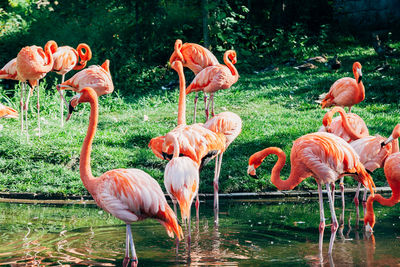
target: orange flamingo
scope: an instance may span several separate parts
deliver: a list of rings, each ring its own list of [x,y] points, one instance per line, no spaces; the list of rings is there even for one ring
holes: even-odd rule
[[[367,136],[352,142],[350,144],[354,149],[360,157],[360,160],[363,164],[368,172],[371,173],[376,169],[384,166],[385,161],[389,155],[398,152],[399,148],[398,139],[394,139],[392,143],[389,142],[385,144],[384,142],[386,138],[379,135],[373,136]],[[354,200],[356,206],[357,218],[359,218],[359,213],[358,209],[359,203],[358,197],[361,184],[359,182]],[[365,215],[366,209],[366,196],[367,192],[364,189],[363,200],[363,210]],[[396,126],[393,131],[393,134],[396,134]]]
[[[15,110],[0,103],[0,118],[18,118],[18,112]]]
[[[375,216],[373,208],[373,202],[376,201],[385,206],[393,206],[400,202],[400,154],[398,151],[397,153],[391,154],[386,160],[384,167],[384,172],[387,180],[392,190],[392,196],[388,199],[377,193],[375,196],[369,196],[367,202],[367,210],[366,214],[364,218],[364,222],[367,232],[373,232],[373,228],[375,224]]]
[[[18,75],[16,64],[16,58],[14,58],[5,65],[0,71],[0,79],[6,79],[17,80],[21,81],[21,79]],[[22,83],[20,101],[20,111],[21,115],[20,119],[21,125],[21,135],[22,133],[24,128],[23,119],[23,100],[25,88],[25,83]],[[31,87],[33,88],[32,84]]]
[[[84,68],[89,60],[92,58],[92,53],[90,47],[84,43],[80,43],[76,49],[69,46],[64,46],[58,47],[57,51],[53,54],[54,60],[54,64],[52,70],[56,72],[57,74],[62,75],[61,83],[63,83],[65,78],[65,74],[72,70],[72,69],[76,70],[80,70]],[[62,91],[58,90],[60,94],[61,102],[60,101],[61,119],[61,126],[63,126],[63,101],[65,101]]]
[[[188,67],[196,75],[206,67],[218,65],[219,63],[216,57],[206,48],[200,45],[193,43],[188,43],[182,44],[182,40],[177,39],[175,43],[174,50],[169,60],[170,65],[175,61],[181,61],[184,67]],[[198,92],[196,92],[194,103],[194,118],[193,123],[196,123],[196,113],[198,96]],[[204,95],[204,100],[206,104],[207,95]]]
[[[110,61],[106,60],[101,66],[96,65],[92,65],[87,68],[82,70],[77,73],[72,77],[66,81],[61,84],[57,85],[57,90],[72,90],[76,92],[80,93],[83,88],[88,87],[92,87],[98,95],[99,96],[112,93],[114,89],[114,87],[109,67]],[[74,107],[72,104],[69,108],[68,120],[70,117]],[[76,103],[76,101],[70,101],[70,106],[72,103]]]
[[[17,72],[19,77],[22,82],[26,82],[28,80],[31,85],[33,91],[34,86],[38,85],[38,80],[43,78],[47,73],[51,71],[54,62],[52,54],[56,51],[58,47],[56,42],[52,41],[48,41],[45,46],[44,50],[40,47],[34,45],[32,46],[27,46],[21,49],[17,56],[16,63]],[[40,137],[40,108],[39,99],[40,89],[37,92],[37,104],[38,126],[38,134]],[[29,101],[30,94],[28,93],[24,108],[25,110],[26,124],[26,128],[28,132],[28,125],[27,112]]]
[[[78,103],[89,102],[91,107],[88,130],[84,141],[82,147],[80,158],[80,173],[81,179],[85,187],[89,192],[99,207],[126,223],[126,248],[124,262],[124,266],[128,265],[129,257],[129,246],[131,247],[132,259],[132,266],[137,266],[138,263],[133,241],[130,223],[149,218],[153,218],[159,221],[166,229],[169,236],[173,237],[175,233],[179,239],[183,237],[183,232],[177,221],[176,216],[169,206],[159,185],[151,176],[139,169],[116,169],[108,171],[96,179],[92,174],[90,163],[90,156],[93,142],[98,122],[98,96],[94,89],[87,87],[81,90],[81,95],[79,96]]]
[[[327,132],[332,133],[342,138],[347,142],[353,141],[369,135],[368,129],[365,123],[361,117],[354,113],[346,113],[342,107],[335,107],[328,111],[325,115],[323,119],[323,126],[318,130],[321,132]],[[335,113],[337,112],[341,115],[332,119]]]
[[[188,157],[179,157],[179,146],[178,141],[175,137],[174,144],[174,151],[173,158],[168,163],[165,168],[164,177],[164,184],[167,191],[173,202],[175,214],[177,214],[176,207],[176,202],[178,202],[180,207],[181,215],[182,220],[187,222],[189,227],[188,240],[190,244],[191,234],[191,225],[190,221],[191,216],[190,214],[191,208],[194,198],[198,193],[199,181],[199,167],[193,160]]]
[[[224,151],[216,155],[214,178],[213,184],[214,188],[214,204],[215,222],[218,226],[219,218],[218,214],[219,212],[219,199],[218,195],[219,187],[218,185],[222,162],[222,159],[224,152],[228,147],[236,138],[240,134],[242,126],[242,121],[240,117],[236,114],[232,112],[222,112],[213,117],[202,126],[216,133],[222,133],[226,139]]]
[[[359,103],[364,100],[365,96],[365,91],[364,86],[362,82],[362,65],[358,62],[353,63],[353,72],[355,79],[348,77],[342,78],[336,81],[331,87],[328,93],[320,96],[322,108],[329,107],[333,105],[349,107],[349,112],[351,112],[351,107],[354,105]]]
[[[211,66],[204,69],[196,75],[191,84],[186,88],[186,95],[194,91],[202,91],[205,93],[210,93],[210,98],[207,105],[206,110],[206,120],[208,120],[209,112],[209,108],[210,100],[212,103],[212,108],[211,115],[214,116],[214,93],[219,90],[229,88],[238,81],[239,75],[237,70],[234,66],[237,61],[236,52],[233,50],[227,50],[224,54],[224,62],[227,66],[220,64],[215,66]]]
[[[352,175],[373,193],[374,182],[360,161],[358,155],[351,146],[342,139],[332,134],[328,133],[319,132],[305,135],[297,139],[293,144],[290,157],[291,165],[290,178],[281,181],[280,172],[285,164],[286,156],[282,150],[276,147],[269,147],[252,155],[249,159],[248,174],[256,178],[256,170],[268,155],[273,154],[278,155],[278,160],[271,172],[271,182],[280,190],[290,190],[294,188],[306,178],[310,176],[314,177],[318,185],[319,199],[320,206],[319,247],[321,253],[322,251],[323,234],[325,225],[322,191],[322,184],[325,184],[328,196],[330,209],[332,218],[331,235],[328,254],[331,254],[338,225],[335,213],[333,200],[329,185],[344,175]]]

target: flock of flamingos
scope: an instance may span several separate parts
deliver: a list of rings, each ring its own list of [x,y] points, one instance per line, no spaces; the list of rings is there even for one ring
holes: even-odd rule
[[[38,46],[29,46],[22,48],[18,55],[0,70],[0,79],[14,79],[22,82],[20,107],[21,133],[25,130],[28,137],[28,108],[29,98],[41,78],[53,70],[62,76],[62,82],[56,87],[60,94],[61,124],[63,123],[63,107],[65,102],[69,107],[67,121],[76,106],[87,101],[91,106],[88,130],[82,146],[80,158],[80,174],[83,184],[100,207],[126,223],[126,249],[123,265],[137,266],[138,262],[132,236],[131,223],[148,218],[157,219],[166,229],[169,236],[177,236],[178,241],[185,237],[177,218],[176,202],[180,207],[182,222],[188,225],[188,249],[190,249],[190,210],[195,197],[196,215],[199,219],[199,201],[198,197],[199,173],[205,164],[215,158],[214,195],[215,224],[218,224],[218,182],[224,152],[241,132],[242,121],[237,114],[230,112],[214,113],[214,92],[229,88],[238,81],[239,75],[234,65],[237,60],[235,51],[229,50],[224,53],[223,64],[207,49],[197,44],[176,40],[173,52],[169,61],[171,67],[179,74],[179,84],[178,125],[168,133],[150,140],[149,146],[158,158],[168,160],[164,174],[164,185],[174,205],[174,212],[169,206],[160,185],[148,174],[138,169],[119,169],[111,170],[98,177],[92,175],[90,159],[92,145],[98,122],[98,97],[113,92],[114,88],[107,59],[101,66],[92,65],[85,69],[87,63],[93,55],[88,45],[80,44],[77,49],[67,46],[60,47],[53,41],[48,41],[43,49]],[[320,209],[319,248],[322,252],[325,221],[321,186],[325,185],[332,219],[330,245],[327,253],[331,255],[338,225],[334,207],[335,181],[339,179],[342,197],[342,212],[339,223],[344,221],[344,193],[343,176],[353,176],[359,183],[355,201],[358,216],[358,195],[361,184],[365,187],[363,199],[365,230],[372,232],[375,222],[373,202],[377,201],[383,205],[392,206],[400,201],[400,157],[398,139],[400,135],[400,124],[395,126],[389,139],[378,135],[371,136],[365,123],[358,115],[350,112],[352,106],[364,100],[365,94],[360,63],[356,61],[353,65],[354,79],[347,77],[337,80],[320,100],[322,108],[336,106],[325,114],[322,128],[317,132],[304,135],[294,141],[290,156],[291,170],[289,178],[282,180],[279,175],[286,161],[286,154],[278,147],[269,147],[252,155],[249,159],[247,174],[256,177],[256,170],[268,155],[274,154],[279,157],[271,173],[271,181],[280,190],[291,190],[308,177],[314,177],[318,185]],[[374,170],[383,167],[388,182],[393,191],[389,200],[374,192],[374,183],[371,176]],[[204,91],[206,123],[195,123],[198,91]],[[186,125],[186,95],[195,91],[194,124]],[[0,117],[18,118],[19,114],[13,109],[0,104]],[[189,68],[196,76],[187,88],[183,67]],[[72,90],[78,93],[67,103],[63,97],[62,90]],[[73,69],[81,70],[64,83],[64,75]],[[38,98],[37,109],[39,136],[40,132],[40,107]],[[366,202],[366,187],[371,193]],[[211,119],[208,111],[211,101]],[[32,88],[27,91],[27,81]],[[342,108],[349,107],[349,114]],[[332,117],[338,112],[340,116]]]

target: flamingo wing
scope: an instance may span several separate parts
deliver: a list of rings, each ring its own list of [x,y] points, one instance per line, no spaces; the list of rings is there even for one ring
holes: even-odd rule
[[[136,221],[148,218],[153,218],[159,220],[166,228],[168,233],[172,238],[174,231],[179,238],[183,232],[177,222],[176,217],[167,202],[161,188],[156,180],[146,173],[138,169],[117,169],[106,172],[99,179],[100,184],[94,197],[99,206],[116,217],[129,224]]]
[[[182,47],[181,52],[184,58],[185,62],[184,67],[188,67],[190,69],[196,74],[197,74],[205,68],[211,66],[218,65],[219,63],[215,56],[207,49],[197,44],[189,43],[185,43]]]
[[[53,55],[54,60],[53,71],[54,71],[61,75],[65,74],[73,69],[76,65],[78,61],[79,57],[78,53],[77,52],[74,48],[67,46],[62,46],[57,49],[57,50]]]
[[[17,70],[16,63],[17,59],[15,58],[14,58],[5,65],[0,71],[0,79],[6,79],[19,80],[19,78],[17,75]]]

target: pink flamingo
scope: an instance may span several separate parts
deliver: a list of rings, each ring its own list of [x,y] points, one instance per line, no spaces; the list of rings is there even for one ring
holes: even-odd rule
[[[90,87],[86,87],[81,90],[81,95],[79,96],[78,103],[89,102],[91,107],[88,130],[84,141],[82,147],[80,158],[80,176],[85,187],[89,192],[99,207],[126,223],[126,248],[124,262],[124,266],[127,266],[129,259],[129,247],[131,248],[132,258],[132,266],[137,266],[138,262],[133,241],[131,229],[131,223],[149,218],[153,218],[159,221],[166,229],[169,236],[173,237],[175,233],[180,240],[183,236],[183,232],[177,221],[176,216],[169,206],[159,185],[151,176],[139,169],[116,169],[108,171],[96,179],[92,174],[90,163],[90,155],[98,121],[98,97],[96,92]]]
[[[349,112],[351,112],[351,107],[354,105],[359,103],[364,100],[365,96],[365,91],[364,86],[362,82],[362,65],[358,62],[353,63],[353,72],[355,79],[347,77],[337,80],[331,87],[328,93],[320,96],[322,108],[329,107],[333,105],[349,107]]]
[[[112,93],[114,89],[114,87],[109,67],[110,61],[106,60],[101,66],[96,65],[92,65],[87,68],[82,70],[77,73],[72,77],[66,81],[61,84],[57,85],[57,90],[71,90],[80,93],[81,90],[86,87],[91,87],[97,94],[99,96]],[[69,113],[67,119],[67,121],[70,117],[74,108],[74,104],[77,101],[70,101]],[[74,98],[76,99],[79,95]]]
[[[324,115],[323,120],[323,126],[319,130],[319,132],[327,132],[332,133],[342,138],[349,143],[353,141],[369,135],[368,129],[365,123],[361,117],[354,113],[346,113],[342,107],[334,107]],[[335,113],[337,112],[341,115],[332,119]]]
[[[314,177],[318,185],[319,199],[320,206],[319,247],[320,252],[322,252],[323,236],[325,225],[322,191],[322,184],[325,184],[328,196],[330,209],[332,218],[331,235],[328,253],[331,255],[338,225],[335,213],[333,200],[330,189],[330,185],[344,175],[352,175],[365,186],[368,186],[373,195],[373,187],[375,186],[371,177],[367,172],[359,159],[358,155],[351,146],[342,139],[330,133],[317,132],[305,135],[294,141],[291,151],[290,159],[291,163],[291,170],[289,178],[285,180],[281,180],[280,173],[285,164],[286,158],[285,152],[276,147],[269,147],[252,155],[249,159],[248,174],[256,178],[256,170],[268,155],[273,154],[278,155],[278,160],[271,172],[271,182],[280,190],[290,190],[294,188],[306,178],[310,176]]]
[[[200,45],[193,43],[188,43],[182,44],[182,40],[177,39],[174,47],[174,51],[169,60],[170,65],[175,61],[181,61],[184,67],[188,67],[196,75],[206,67],[218,65],[219,63],[216,57],[206,48]],[[196,123],[196,113],[198,96],[198,92],[196,92],[194,103],[194,118],[193,123]],[[206,105],[207,96],[204,95],[204,100]]]
[[[16,65],[18,76],[22,82],[26,82],[28,80],[32,87],[32,92],[34,87],[34,86],[38,85],[38,80],[43,78],[47,73],[51,71],[54,62],[53,57],[53,53],[58,49],[57,43],[53,41],[48,41],[45,46],[44,51],[41,47],[35,46],[27,46],[21,49],[17,56]],[[40,112],[39,95],[40,91],[38,88],[37,93],[37,105],[38,127],[38,134],[40,137]],[[29,101],[30,94],[28,94],[25,105],[26,128],[28,132],[28,125],[27,112]]]
[[[63,83],[65,78],[65,74],[72,70],[72,69],[76,70],[80,70],[84,68],[89,60],[92,58],[92,53],[90,47],[84,43],[80,43],[76,49],[69,46],[64,46],[58,47],[57,51],[53,55],[54,60],[54,64],[52,70],[56,72],[57,74],[62,75],[61,83]],[[60,94],[61,102],[60,101],[61,119],[61,125],[63,128],[63,108],[64,106],[63,101],[65,101],[62,91],[58,90]]]
[[[208,120],[209,112],[208,113],[210,100],[212,103],[212,108],[211,115],[214,116],[214,93],[219,90],[229,88],[238,81],[239,75],[234,65],[237,61],[236,52],[232,50],[227,50],[224,54],[224,62],[227,66],[220,64],[215,66],[211,66],[204,69],[196,75],[191,84],[186,88],[186,95],[194,91],[202,91],[205,93],[210,93],[210,99],[208,102],[206,109],[206,120]]]
[[[0,103],[0,118],[18,118],[18,112],[15,110]]]
[[[176,207],[176,202],[178,202],[180,207],[181,215],[182,220],[188,222],[188,244],[190,244],[191,234],[191,217],[190,213],[192,204],[195,196],[198,194],[199,180],[199,167],[193,160],[188,157],[179,157],[179,145],[176,137],[174,140],[174,151],[173,158],[168,163],[165,168],[164,177],[164,184],[167,191],[173,202],[175,214],[177,214]]]
[[[14,58],[5,65],[0,71],[0,79],[8,79],[21,81],[21,79],[18,75],[16,65],[16,58]],[[23,100],[25,87],[25,83],[22,83],[20,101],[20,111],[21,115],[20,119],[21,125],[21,135],[22,133],[24,128],[23,119]],[[30,86],[33,88],[33,85]]]

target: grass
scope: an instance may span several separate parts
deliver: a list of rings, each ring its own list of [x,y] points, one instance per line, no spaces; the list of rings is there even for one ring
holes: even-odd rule
[[[227,110],[237,113],[243,120],[243,131],[225,152],[220,180],[220,192],[246,192],[276,190],[270,181],[270,171],[276,160],[275,156],[267,158],[257,172],[261,178],[257,180],[246,175],[248,157],[261,149],[271,146],[279,146],[289,155],[293,140],[305,134],[317,131],[322,123],[322,118],[326,111],[321,109],[315,101],[321,93],[327,92],[334,81],[342,77],[351,76],[352,62],[359,61],[363,64],[363,81],[366,88],[366,99],[351,109],[364,119],[372,135],[377,134],[389,136],[393,128],[399,121],[399,100],[400,92],[397,87],[400,82],[399,74],[400,68],[399,59],[390,59],[391,69],[383,73],[373,70],[380,63],[372,47],[362,47],[353,45],[342,48],[334,48],[342,62],[342,67],[336,74],[322,65],[317,69],[303,72],[279,64],[279,71],[244,73],[240,69],[249,69],[249,66],[241,66],[239,54],[237,67],[241,76],[238,82],[229,90],[221,91],[216,94],[216,113]],[[0,191],[45,193],[51,195],[88,194],[79,178],[79,157],[81,145],[86,133],[89,109],[89,105],[81,105],[70,121],[65,124],[64,128],[60,128],[59,99],[54,84],[43,83],[40,88],[41,92],[42,138],[35,136],[36,121],[35,108],[30,111],[30,140],[26,142],[25,135],[19,135],[19,120],[1,120],[4,127],[0,134]],[[163,172],[166,162],[155,157],[147,145],[151,138],[164,134],[176,126],[178,91],[150,87],[148,92],[139,97],[121,96],[117,92],[100,98],[100,114],[98,131],[93,144],[92,159],[92,167],[94,175],[100,175],[108,170],[118,168],[138,168],[147,172],[163,185]],[[212,192],[212,184],[214,165],[213,161],[207,165],[201,174],[200,192]],[[14,91],[0,90],[0,102],[18,108],[19,104],[19,85]],[[373,177],[379,187],[385,185],[383,170],[377,170]],[[191,123],[193,111],[193,95],[188,95],[187,120]],[[299,189],[316,188],[314,180],[310,178],[300,184]],[[204,112],[201,103],[198,110],[198,121],[204,121]],[[283,177],[288,177],[290,170],[289,161],[281,173]],[[351,177],[345,179],[347,186],[355,184]],[[35,107],[36,93],[31,99],[31,106]],[[399,42],[395,47],[400,48]]]

